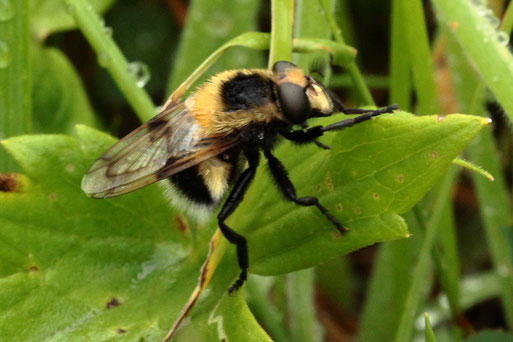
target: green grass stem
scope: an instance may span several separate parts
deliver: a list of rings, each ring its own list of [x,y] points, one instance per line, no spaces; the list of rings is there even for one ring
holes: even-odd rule
[[[268,67],[271,69],[275,62],[282,60],[287,61],[292,61],[292,34],[294,19],[294,0],[272,0],[271,3],[272,8],[271,19],[271,36],[269,60]]]
[[[29,0],[11,0],[2,2],[0,21],[0,140],[13,136],[29,133],[31,128],[31,67],[29,51],[30,36],[29,25]],[[12,172],[16,170],[16,164],[1,147],[0,149],[0,172]]]
[[[112,38],[108,33],[105,25],[86,0],[62,0],[75,20],[78,26],[88,41],[96,52],[99,64],[106,68],[125,97],[130,104],[141,121],[146,121],[156,114],[156,109],[151,99],[147,93],[142,87],[138,86],[138,80],[130,71],[130,64]]]

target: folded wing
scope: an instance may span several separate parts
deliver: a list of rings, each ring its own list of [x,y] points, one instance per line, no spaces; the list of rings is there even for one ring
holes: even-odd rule
[[[81,186],[84,192],[89,196],[95,198],[115,197],[138,189],[170,176],[183,170],[215,156],[235,145],[238,141],[238,136],[216,137],[205,137],[190,111],[181,102],[169,107],[122,139],[110,148],[94,162],[83,178]]]

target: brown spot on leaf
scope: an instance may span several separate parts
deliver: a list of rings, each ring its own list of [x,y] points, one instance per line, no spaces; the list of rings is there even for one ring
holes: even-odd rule
[[[71,164],[67,164],[65,167],[66,171],[70,173],[73,173],[74,172],[76,168],[75,169],[75,165]]]
[[[119,335],[120,334],[126,333],[126,330],[121,328],[117,328],[119,329],[116,329],[116,331]]]
[[[404,179],[404,175],[402,174],[398,174],[396,177],[397,182],[402,183],[403,183]]]
[[[318,192],[322,191],[321,190],[321,185],[320,184],[316,186],[317,193]]]
[[[332,191],[334,188],[333,182],[331,177],[329,173],[328,173],[325,178],[325,180],[326,188],[330,191]]]
[[[1,173],[0,176],[0,191],[5,192],[14,192],[16,191],[17,181],[17,174],[13,173]]]
[[[458,29],[460,24],[458,23],[460,22],[452,21],[450,22],[448,23],[450,24],[448,24],[451,29],[455,31]]]
[[[38,272],[39,270],[38,266],[36,265],[31,265],[30,267],[29,265],[28,271],[31,272]]]
[[[438,159],[439,156],[437,151],[431,151],[430,156],[431,158],[435,160]]]
[[[377,200],[380,198],[380,194],[376,192],[374,194],[373,192],[373,197],[376,201]]]
[[[50,202],[54,202],[56,201],[58,197],[57,193],[53,192],[48,195],[48,199]]]
[[[354,214],[358,215],[361,214],[361,208],[357,207],[353,208],[353,210]]]
[[[174,218],[174,222],[177,228],[183,233],[187,232],[188,228],[188,227],[187,223],[182,216],[178,215],[177,214]]]
[[[121,304],[117,298],[113,297],[110,301],[105,304],[106,308],[108,309],[119,306]]]

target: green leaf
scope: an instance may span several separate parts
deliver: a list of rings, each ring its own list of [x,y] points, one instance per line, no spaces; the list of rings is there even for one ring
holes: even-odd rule
[[[50,34],[55,32],[74,29],[78,26],[70,15],[62,0],[31,0],[31,21],[32,29],[40,39],[44,39]],[[94,11],[100,14],[105,12],[113,5],[116,0],[87,0],[94,10]]]
[[[436,338],[432,327],[427,313],[424,314],[425,322],[425,338],[426,342],[436,342]]]
[[[197,281],[200,265],[207,251],[206,237],[212,234],[212,230],[200,229],[197,249],[190,246],[187,229],[185,235],[178,227],[190,227],[191,223],[180,216],[173,215],[157,186],[152,186],[122,197],[106,200],[93,200],[84,196],[79,187],[81,177],[93,159],[115,141],[112,137],[79,125],[77,138],[59,135],[14,137],[2,143],[24,169],[29,181],[21,193],[0,193],[0,269],[2,292],[0,296],[0,335],[21,341],[48,339],[63,340],[105,340],[117,337],[127,340],[158,340],[163,337],[189,296]],[[454,115],[441,119],[437,117],[415,117],[405,113],[380,118],[326,138],[333,151],[285,146],[276,153],[291,170],[291,177],[298,185],[298,193],[308,192],[317,195],[351,231],[338,239],[325,218],[309,208],[299,208],[280,199],[275,188],[261,173],[241,207],[229,221],[236,228],[252,228],[252,233],[247,233],[252,271],[264,274],[275,274],[305,267],[376,241],[407,236],[406,226],[396,213],[407,211],[425,192],[463,147],[487,121],[470,116]],[[234,248],[230,248],[211,284],[190,317],[193,323],[179,329],[177,340],[189,341],[192,333],[200,342],[220,335],[220,323],[228,336],[238,336],[237,340],[244,340],[250,336],[265,336],[243,303],[224,295],[237,270]],[[220,315],[217,325],[207,324]]]
[[[331,147],[330,151],[321,150],[315,146],[297,146],[284,145],[277,149],[276,155],[290,172],[291,180],[296,185],[298,196],[318,196],[321,203],[333,213],[349,231],[340,237],[334,228],[316,208],[297,206],[283,200],[267,175],[260,169],[253,186],[258,191],[251,191],[228,223],[239,231],[246,232],[250,257],[250,271],[259,274],[279,274],[309,267],[334,257],[380,241],[403,238],[409,236],[404,221],[398,214],[404,213],[419,201],[441,175],[446,171],[449,164],[488,121],[482,118],[456,114],[447,116],[416,117],[409,114],[397,112],[393,115],[385,115],[371,121],[320,139]]]
[[[513,342],[513,336],[510,334],[506,332],[502,331],[483,331],[481,332],[476,334],[464,340],[464,342]]]
[[[206,301],[207,305],[200,302],[193,312],[190,318],[190,324],[184,324],[181,328],[176,336],[172,341],[201,342],[206,341],[237,341],[260,342],[272,342],[268,335],[259,326],[249,309],[240,291],[233,295],[228,295],[225,285],[221,293],[218,293],[219,287],[211,293],[209,297]],[[211,306],[210,301],[215,298],[216,304],[212,308],[206,309]]]
[[[173,214],[157,186],[152,186],[132,194],[111,200],[95,200],[87,198],[79,188],[81,177],[93,159],[115,141],[112,137],[80,125],[77,131],[79,139],[61,135],[20,136],[4,141],[3,145],[25,170],[29,183],[23,186],[21,192],[10,193],[0,192],[0,282],[2,289],[0,296],[0,336],[17,341],[53,340],[78,341],[102,341],[114,338],[130,341],[157,341],[163,338],[196,284],[200,266],[207,248],[207,243],[197,254],[190,246],[188,230],[183,233],[183,228],[191,225],[186,220]],[[205,327],[195,333],[198,341],[205,341],[222,329],[235,340],[248,340],[250,334],[257,341],[263,341],[265,336],[240,297],[223,297],[232,278],[229,273],[223,277],[217,277],[217,286],[202,301],[202,310],[197,311],[198,323]],[[235,268],[235,258],[225,261],[229,268]],[[213,230],[205,230],[203,235],[210,236]],[[208,321],[218,322],[209,326]]]
[[[33,129],[34,133],[70,133],[76,124],[83,124],[91,126],[95,123],[94,115],[81,80],[73,67],[65,55],[57,49],[49,48],[41,48],[33,44],[32,51],[33,75],[32,79],[33,83]]]

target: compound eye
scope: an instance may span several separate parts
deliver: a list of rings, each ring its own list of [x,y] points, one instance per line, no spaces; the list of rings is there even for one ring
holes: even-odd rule
[[[288,69],[297,68],[297,66],[292,63],[284,61],[278,61],[274,64],[273,69],[273,73],[275,74],[279,74],[283,73]]]
[[[288,82],[285,82],[277,86],[278,98],[282,111],[282,112],[289,121],[295,124],[301,124],[307,120],[310,112],[310,103],[304,88],[296,84]]]

